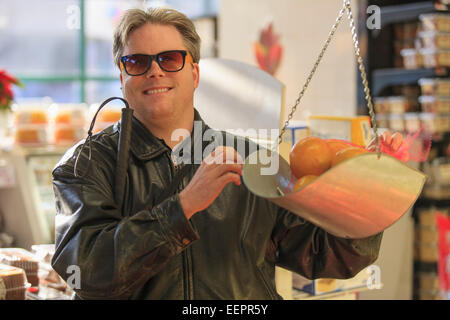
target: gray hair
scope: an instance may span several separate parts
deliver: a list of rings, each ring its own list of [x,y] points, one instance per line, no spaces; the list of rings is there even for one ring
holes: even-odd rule
[[[191,55],[195,63],[198,63],[200,59],[200,38],[196,31],[195,26],[191,20],[187,16],[180,12],[173,9],[165,8],[148,8],[147,10],[137,9],[128,9],[121,18],[119,23],[115,29],[114,33],[113,52],[114,63],[120,68],[120,59],[123,54],[124,48],[128,40],[129,34],[134,30],[142,26],[147,23],[166,25],[171,25],[175,27],[181,35],[185,46]]]

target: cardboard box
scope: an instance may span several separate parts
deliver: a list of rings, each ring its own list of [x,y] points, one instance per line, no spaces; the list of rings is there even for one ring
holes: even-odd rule
[[[309,130],[305,121],[297,121],[291,120],[283,136],[283,141],[291,144],[292,147],[296,142],[297,142],[302,139],[308,136],[309,136]]]
[[[324,116],[314,115],[308,117],[308,125],[311,136],[316,136],[325,139],[342,139],[359,145],[363,147],[366,147],[372,137],[372,132],[370,119],[368,116],[346,117]]]

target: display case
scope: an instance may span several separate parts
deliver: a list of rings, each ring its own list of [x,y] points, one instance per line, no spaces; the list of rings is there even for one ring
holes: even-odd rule
[[[9,149],[2,149],[0,156],[5,167],[10,169],[8,171],[12,176],[9,184],[4,184],[0,189],[0,210],[4,215],[5,231],[13,236],[15,240],[14,246],[30,249],[33,244],[39,244],[54,243],[54,219],[56,211],[54,197],[51,172],[53,168],[67,149],[48,146],[36,147],[26,147],[14,146]]]

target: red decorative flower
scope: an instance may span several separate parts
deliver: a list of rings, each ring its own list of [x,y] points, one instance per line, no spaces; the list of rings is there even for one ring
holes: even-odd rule
[[[23,87],[23,84],[16,78],[8,74],[7,74],[5,70],[0,70],[0,110],[9,110],[10,108],[11,103],[14,99],[14,95],[12,89],[12,85],[16,85],[22,87]]]
[[[274,75],[278,68],[281,60],[283,48],[279,43],[279,36],[273,33],[273,25],[271,22],[266,28],[261,31],[259,42],[254,42],[254,49],[257,62],[260,68],[266,71],[272,75]]]

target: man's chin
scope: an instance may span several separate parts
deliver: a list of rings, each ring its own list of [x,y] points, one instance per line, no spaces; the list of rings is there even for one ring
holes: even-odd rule
[[[149,121],[157,119],[165,120],[164,119],[175,117],[173,116],[177,113],[174,107],[169,105],[148,105],[148,103],[145,107],[143,106],[144,107],[135,108],[136,117],[141,120],[141,119],[145,119]]]

